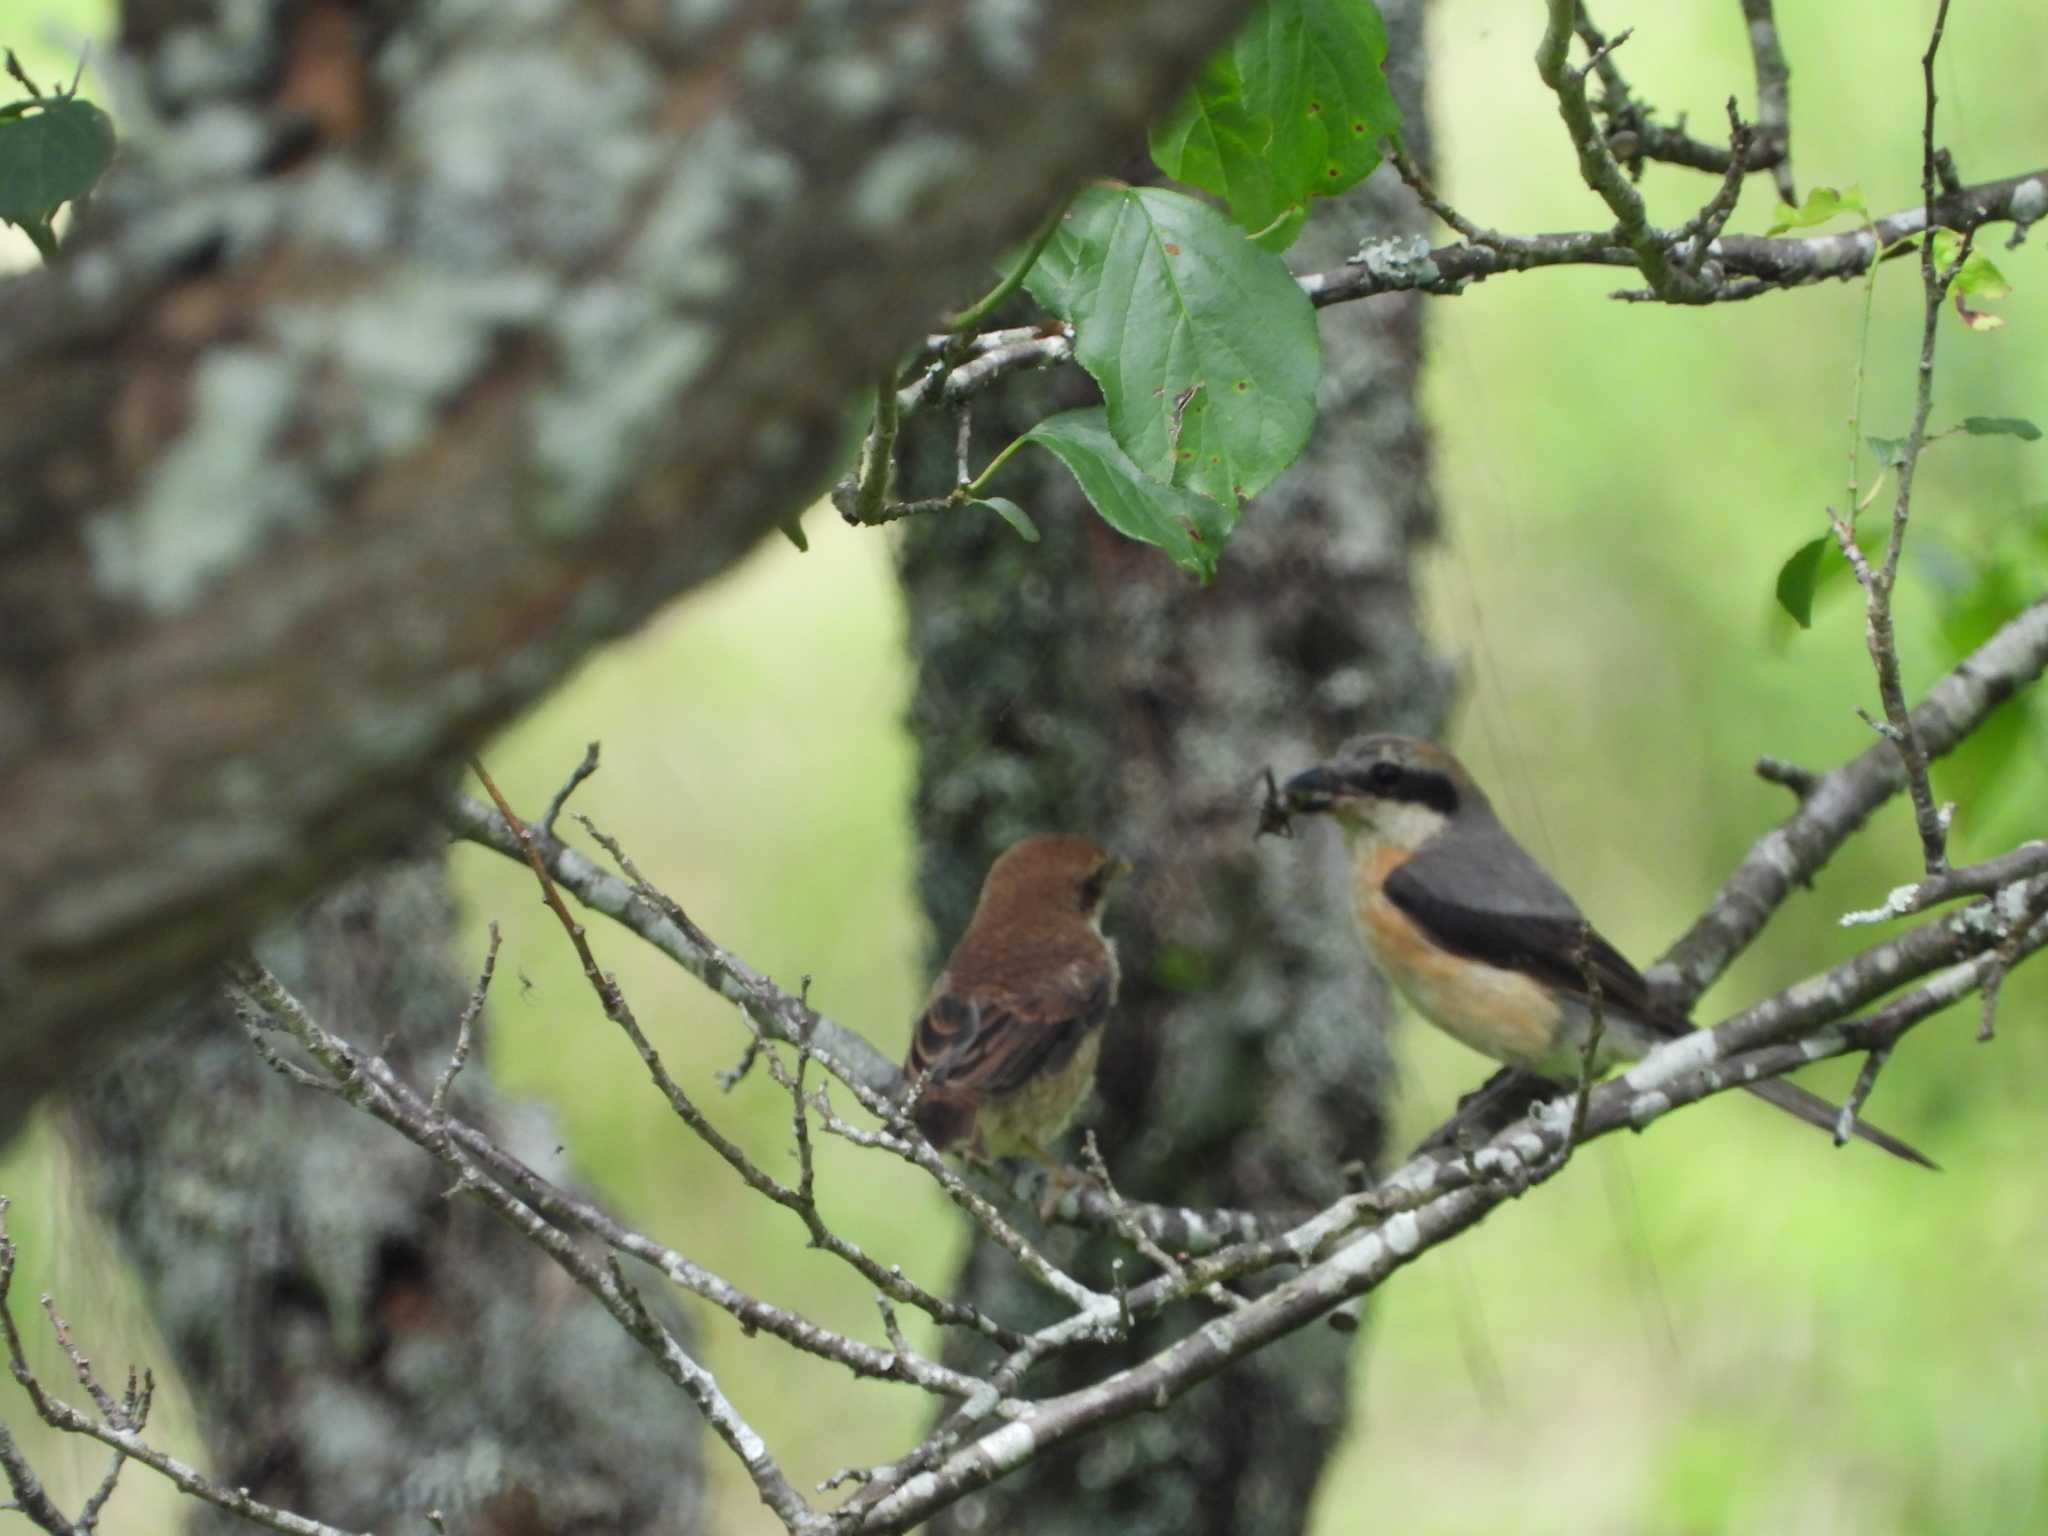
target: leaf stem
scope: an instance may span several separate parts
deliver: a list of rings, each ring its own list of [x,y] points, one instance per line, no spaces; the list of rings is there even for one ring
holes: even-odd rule
[[[946,328],[954,334],[975,331],[991,313],[1018,290],[1059,227],[1071,200],[1071,195],[1060,203],[1036,234],[1011,271],[980,300],[945,320]]]

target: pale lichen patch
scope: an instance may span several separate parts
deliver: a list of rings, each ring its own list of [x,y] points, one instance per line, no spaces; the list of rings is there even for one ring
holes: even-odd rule
[[[726,297],[742,278],[731,251],[731,232],[744,220],[782,210],[802,192],[801,169],[788,154],[729,116],[707,123],[696,136],[690,153],[676,164],[627,256],[627,271],[667,301],[711,301]]]
[[[898,226],[917,215],[928,196],[956,175],[972,157],[967,145],[955,135],[927,132],[893,144],[876,154],[855,182],[850,195],[850,214],[855,227],[878,233]]]
[[[969,0],[963,15],[973,54],[991,74],[1003,80],[1021,81],[1030,75],[1039,59],[1033,36],[1044,24],[1043,7],[1039,0]]]
[[[87,525],[87,545],[99,586],[113,594],[137,598],[154,613],[182,610],[277,529],[307,522],[319,512],[319,497],[305,468],[272,451],[273,442],[301,405],[301,368],[290,360],[248,349],[224,349],[207,358],[193,378],[190,425],[164,454],[132,506],[100,516]]]
[[[600,377],[582,376],[537,398],[533,408],[536,451],[552,485],[540,508],[540,530],[556,538],[575,538],[592,531],[619,488],[639,473],[638,458],[651,434],[672,418],[679,394],[698,377],[716,351],[716,332],[708,324],[674,319],[619,353]]]
[[[498,264],[514,253],[567,263],[589,254],[612,235],[663,151],[647,123],[656,91],[652,68],[621,45],[565,52],[557,47],[468,48],[405,101],[403,131],[418,148],[422,174],[414,200],[415,246],[427,259],[466,269]]]

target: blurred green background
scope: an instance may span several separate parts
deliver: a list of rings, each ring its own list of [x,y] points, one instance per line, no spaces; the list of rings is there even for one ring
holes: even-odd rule
[[[1926,1025],[1893,1059],[1870,1112],[1944,1163],[1931,1177],[1726,1100],[1588,1151],[1575,1171],[1398,1276],[1373,1304],[1352,1434],[1322,1492],[1316,1528],[1595,1533],[2048,1531],[2048,1205],[2040,1191],[2048,974],[2037,966],[2007,987],[1997,1041],[1976,1046],[1974,1009]],[[1614,304],[1612,274],[1552,272],[1498,280],[1430,306],[1428,383],[1446,525],[1426,575],[1432,626],[1466,671],[1453,738],[1508,818],[1624,949],[1647,960],[1671,940],[1788,798],[1748,772],[1760,752],[1825,767],[1869,743],[1854,706],[1875,706],[1857,604],[1844,582],[1797,635],[1770,601],[1776,568],[1842,498],[1861,288],[1835,285],[1699,313]],[[717,937],[895,1052],[923,987],[927,938],[912,900],[906,666],[887,538],[815,515],[806,556],[779,542],[596,662],[486,753],[508,793],[534,807],[598,737],[606,767],[577,800]],[[551,1103],[582,1169],[625,1214],[742,1284],[843,1327],[878,1334],[866,1290],[802,1245],[795,1221],[751,1198],[664,1112],[512,865],[457,849],[473,964],[489,917],[506,925],[494,1041],[500,1078]],[[1601,224],[1529,60],[1540,24],[1536,0],[1437,0],[1431,54],[1441,188],[1471,218],[1512,231]],[[1917,200],[1920,53],[1933,6],[1786,5],[1799,183],[1859,184],[1880,212]],[[1916,695],[1988,618],[1971,610],[1971,563],[1996,552],[2016,602],[2042,586],[2048,445],[1947,441],[1924,464],[1900,626],[1908,683]],[[705,1358],[804,1483],[900,1449],[925,1418],[916,1394],[850,1378],[700,1315]],[[1939,66],[1942,132],[1966,180],[1998,178],[2048,162],[2048,12],[1958,0]],[[57,1133],[48,1127],[0,1166],[28,1254],[24,1292],[55,1288],[102,1361],[164,1358],[77,1208]],[[724,1099],[710,1080],[742,1047],[735,1017],[628,937],[599,926],[593,940],[675,1068],[771,1166],[789,1158],[786,1109],[758,1076]],[[1918,845],[1896,808],[1827,871],[1706,1001],[1707,1018],[1825,965],[1870,935],[1834,923],[1914,874]],[[2016,286],[1993,335],[1943,324],[1936,424],[1974,413],[2048,418],[2048,278],[2037,243],[2007,252],[2002,230],[1984,244]],[[1716,133],[1727,93],[1754,100],[1738,6],[1605,5],[1601,25],[1639,28],[1618,57],[1643,97]],[[942,1284],[965,1235],[923,1181],[829,1145],[821,1185],[847,1234]],[[1936,774],[1965,860],[2043,831],[2043,734],[2015,711],[1989,745]],[[1899,263],[1880,282],[1864,428],[1904,433],[1919,319],[1913,271]],[[1402,1123],[1421,1129],[1486,1069],[1433,1032],[1403,1026]],[[110,1509],[109,1531],[165,1530],[175,1503],[138,1471]],[[1698,176],[1652,167],[1643,183],[1656,219],[1676,223],[1709,189]],[[716,1446],[721,1532],[775,1529]],[[39,1465],[69,1494],[98,1477],[98,1453],[30,1437]],[[48,17],[82,28],[94,7],[40,2],[15,13],[26,44]],[[1755,177],[1733,227],[1761,232],[1775,200]],[[194,1447],[173,1392],[163,1430],[173,1448]]]

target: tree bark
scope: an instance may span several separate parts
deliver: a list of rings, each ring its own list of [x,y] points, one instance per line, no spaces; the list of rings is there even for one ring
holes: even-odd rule
[[[105,1064],[110,1020],[136,1018],[261,921],[430,814],[434,782],[476,739],[666,599],[716,573],[820,491],[847,439],[849,399],[944,309],[987,286],[991,261],[1080,172],[1132,137],[1247,7],[1247,0],[1049,0],[1028,6],[905,0],[856,7],[532,0],[517,5],[271,0],[253,8],[128,0],[121,29],[136,81],[119,164],[56,266],[0,288],[0,798],[0,1137],[39,1090]]]
[[[1152,1201],[1261,1208],[1325,1202],[1341,1192],[1341,1165],[1380,1154],[1389,1066],[1382,1032],[1387,1001],[1358,956],[1337,861],[1254,840],[1262,769],[1289,772],[1360,728],[1432,732],[1440,725],[1448,678],[1418,633],[1410,558],[1435,521],[1426,435],[1418,415],[1419,307],[1412,297],[1322,314],[1326,376],[1317,436],[1305,461],[1248,509],[1212,589],[1194,587],[1155,552],[1123,541],[1100,524],[1049,457],[1026,454],[998,489],[1031,509],[1043,540],[1029,547],[993,518],[957,513],[919,519],[904,538],[903,573],[919,675],[911,726],[921,748],[917,814],[927,844],[921,884],[939,953],[962,928],[987,862],[1015,837],[1041,830],[1087,831],[1136,861],[1138,872],[1107,917],[1125,964],[1121,997],[1104,1044],[1095,1130],[1121,1190]],[[935,1531],[1287,1532],[1302,1529],[1322,1466],[1347,1416],[1348,1351],[1320,1329],[1269,1350],[1155,1418],[1113,1426],[1069,1455],[1050,1455],[941,1515]],[[1312,266],[1342,259],[1364,235],[1413,231],[1413,201],[1383,179],[1322,215],[1296,254]],[[1046,1304],[1002,1254],[978,1244],[959,1286],[999,1315],[1037,1320]],[[1412,144],[1420,150],[1419,5],[1384,6]],[[1084,1275],[1106,1290],[1118,1244],[1063,1235]],[[975,416],[990,448],[1036,417],[1044,402],[1026,401],[999,425],[985,402]],[[1027,1384],[1034,1393],[1065,1391],[1085,1379],[1058,1366]],[[1131,1363],[1160,1346],[1167,1334],[1153,1326],[1117,1348]],[[950,465],[950,443],[926,449]],[[1092,1381],[1104,1362],[1078,1362]]]
[[[150,1038],[77,1096],[76,1115],[92,1197],[121,1242],[195,1407],[215,1477],[271,1503],[353,1530],[424,1530],[434,1509],[459,1536],[561,1536],[703,1528],[702,1420],[625,1333],[538,1250],[472,1201],[451,1195],[442,1169],[364,1113],[281,1079],[261,1062],[224,1002],[208,996],[151,1023]],[[349,882],[260,945],[261,955],[328,1028],[379,1049],[414,1082],[430,1085],[447,1061],[469,985],[449,969],[450,909],[439,851]],[[496,1094],[479,1051],[455,1085],[456,1108],[544,1169],[561,1158],[544,1113]],[[190,1530],[240,1533],[258,1528],[194,1504]]]

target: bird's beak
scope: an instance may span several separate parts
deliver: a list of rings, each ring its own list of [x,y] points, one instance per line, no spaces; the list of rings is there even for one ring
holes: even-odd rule
[[[1134,875],[1136,867],[1132,861],[1121,856],[1113,856],[1110,863],[1110,877],[1112,882]]]
[[[1338,799],[1349,792],[1340,775],[1332,768],[1319,766],[1296,775],[1287,782],[1282,791],[1282,800],[1289,813],[1312,814],[1326,812],[1332,809]]]

